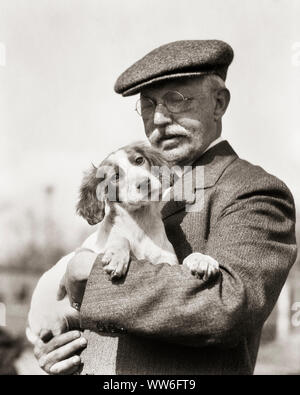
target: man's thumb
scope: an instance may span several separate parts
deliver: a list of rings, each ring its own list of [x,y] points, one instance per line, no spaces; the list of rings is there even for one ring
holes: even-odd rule
[[[63,299],[66,295],[67,291],[66,293],[65,282],[65,275],[64,275],[61,280],[59,286],[57,293],[57,296],[56,297],[58,301]]]

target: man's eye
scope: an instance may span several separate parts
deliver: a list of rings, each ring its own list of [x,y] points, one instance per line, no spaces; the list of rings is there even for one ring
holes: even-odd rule
[[[184,101],[183,102],[182,98],[178,97],[171,97],[166,101],[170,104],[182,104]]]
[[[142,108],[153,108],[154,104],[151,99],[145,98],[141,98],[141,104]]]
[[[137,157],[135,160],[135,161],[137,165],[141,165],[144,164],[145,160],[142,156],[141,157]]]
[[[140,115],[150,115],[153,111],[155,107],[155,105],[153,101],[149,99],[145,98],[142,98],[139,103],[139,108],[138,113],[139,111]]]

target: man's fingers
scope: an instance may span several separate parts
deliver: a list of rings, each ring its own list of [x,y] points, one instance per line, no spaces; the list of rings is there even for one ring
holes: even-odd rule
[[[74,356],[74,360],[78,360],[77,356],[74,355],[85,347],[86,347],[87,343],[86,339],[82,337],[82,338],[77,339],[65,345],[60,347],[53,351],[45,355],[40,358],[40,363],[44,366],[42,366],[46,371],[50,371],[51,367],[55,364],[59,362],[62,362],[66,360],[72,356]]]
[[[62,366],[62,370],[68,370],[68,368],[79,365],[81,361],[79,356],[75,354],[83,349],[88,344],[85,338],[82,337],[72,341],[69,343],[57,348],[53,351],[48,353],[42,353],[38,360],[40,367],[48,373],[55,373],[50,369],[56,364],[62,362],[61,366]],[[68,361],[66,364],[62,363]],[[56,374],[62,373],[61,371]]]
[[[44,342],[45,342],[45,343],[49,341],[53,338],[53,334],[51,330],[47,329],[42,329],[39,334],[40,339]]]
[[[81,360],[79,356],[74,356],[62,361],[57,363],[53,365],[50,369],[50,374],[59,375],[70,375],[76,372],[81,362]]]
[[[68,285],[68,295],[71,306],[74,304],[72,303],[77,303],[80,305],[81,305],[86,286],[87,280],[81,280],[83,281],[78,281],[74,283],[72,282],[71,281]]]
[[[44,342],[44,341],[40,339],[35,343],[34,350],[34,354],[37,359],[41,359],[41,356],[45,355],[51,352],[57,348],[62,346],[80,337],[81,333],[78,331],[71,331],[55,337],[51,340],[47,342]]]
[[[72,314],[69,314],[67,318],[67,321],[69,330],[75,330],[79,328],[80,328],[80,313],[77,309],[73,308],[72,309]]]
[[[77,330],[78,331],[70,331],[60,335],[56,336],[46,343],[40,340],[36,343],[35,350],[36,354],[47,354],[60,347],[66,344],[71,342],[76,339],[81,337],[81,333]]]
[[[54,364],[62,361],[67,359],[73,353],[74,355],[77,351],[83,349],[87,343],[85,338],[83,338],[80,331],[71,331],[55,337],[46,343],[39,339],[36,343],[34,350],[34,354],[38,361],[41,368],[45,370],[48,373],[50,373],[50,369]]]
[[[66,332],[69,330],[69,326],[68,321],[66,317],[63,317],[62,319],[54,323],[53,327],[52,328],[52,332],[54,337]]]

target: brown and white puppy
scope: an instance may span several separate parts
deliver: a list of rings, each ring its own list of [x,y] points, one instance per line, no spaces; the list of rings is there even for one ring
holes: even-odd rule
[[[160,152],[145,144],[141,143],[127,146],[118,150],[107,157],[98,168],[94,167],[85,175],[80,191],[80,198],[77,208],[78,213],[82,216],[92,225],[100,223],[97,234],[86,241],[83,246],[104,254],[102,261],[107,265],[104,269],[115,277],[124,275],[127,269],[129,261],[129,256],[127,248],[118,248],[118,244],[124,246],[124,242],[128,242],[131,254],[137,259],[148,259],[152,264],[165,263],[173,265],[178,263],[173,247],[167,238],[161,216],[161,199],[164,188],[172,183],[172,176],[165,161]]]
[[[133,144],[120,149],[112,153],[103,161],[99,167],[94,167],[85,174],[80,190],[80,198],[77,208],[78,213],[82,216],[92,225],[99,224],[96,232],[86,239],[80,248],[88,248],[98,254],[104,254],[102,260],[105,265],[104,270],[114,277],[121,277],[126,273],[131,255],[140,260],[147,259],[153,264],[166,263],[172,265],[179,264],[172,245],[167,238],[160,212],[164,190],[172,183],[172,174],[160,152],[144,144]],[[74,257],[75,251],[64,257],[41,277],[33,294],[28,320],[29,324],[28,335],[30,341],[34,342],[42,329],[49,328],[54,334],[57,315],[74,314],[75,310],[71,307],[67,296],[62,300],[57,301],[57,291],[70,259]],[[183,264],[195,275],[206,280],[216,276],[220,270],[218,264],[214,259],[199,252],[194,252],[184,259]]]

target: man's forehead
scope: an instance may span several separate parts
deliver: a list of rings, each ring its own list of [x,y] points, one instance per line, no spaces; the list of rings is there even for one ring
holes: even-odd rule
[[[189,78],[183,78],[171,80],[163,81],[143,89],[141,92],[142,96],[150,97],[163,96],[165,92],[172,91],[177,91],[185,95],[193,94],[194,92],[198,91],[200,87],[203,83],[205,76]]]

